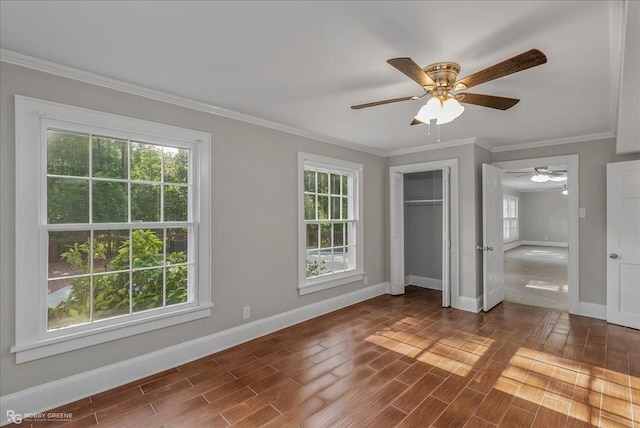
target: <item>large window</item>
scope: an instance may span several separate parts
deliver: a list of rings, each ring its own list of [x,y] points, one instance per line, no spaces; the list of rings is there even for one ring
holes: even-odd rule
[[[299,227],[300,266],[299,285],[300,295],[362,279],[362,264],[361,181],[362,165],[304,153],[299,153],[300,192]]]
[[[503,196],[503,234],[504,242],[509,242],[517,240],[519,238],[518,215],[518,197],[513,195],[505,194]]]
[[[210,135],[41,101],[17,97],[16,102],[17,218],[16,238],[17,264],[16,353],[20,362],[210,315],[208,202]]]

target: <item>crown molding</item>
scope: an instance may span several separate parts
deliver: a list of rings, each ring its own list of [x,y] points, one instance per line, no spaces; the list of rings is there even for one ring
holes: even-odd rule
[[[606,132],[604,133],[600,133],[569,137],[564,138],[519,144],[506,146],[499,146],[495,147],[491,150],[493,153],[500,152],[528,149],[565,144],[585,142],[613,138],[616,136],[613,132]]]
[[[395,156],[416,153],[426,151],[442,149],[452,147],[464,145],[474,144],[478,144],[478,138],[473,137],[464,139],[441,143],[420,146],[403,149],[388,151],[386,156]],[[484,144],[480,147],[487,148]]]
[[[12,51],[0,48],[0,61],[94,85],[158,101],[252,124],[306,138],[383,157],[389,156],[386,151],[364,146],[354,143],[260,118],[176,95],[111,78]]]

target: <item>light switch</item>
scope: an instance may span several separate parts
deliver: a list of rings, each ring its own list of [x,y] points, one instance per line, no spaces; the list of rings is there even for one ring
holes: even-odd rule
[[[580,218],[585,218],[586,216],[586,209],[584,208],[579,208],[579,213],[578,211],[579,217]]]

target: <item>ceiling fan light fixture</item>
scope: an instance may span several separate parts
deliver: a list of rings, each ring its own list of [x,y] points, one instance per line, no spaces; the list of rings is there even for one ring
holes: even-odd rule
[[[436,123],[439,125],[448,123],[452,121],[461,115],[464,111],[464,108],[455,98],[451,97],[446,99],[442,105],[442,108],[438,115]]]
[[[562,190],[562,195],[568,195],[568,191],[569,190],[566,189]]]
[[[424,123],[429,123],[432,119],[436,119],[439,113],[442,108],[440,99],[436,96],[432,96],[429,100],[418,112],[414,118]]]
[[[556,182],[566,181],[567,179],[567,177],[565,176],[553,176],[555,177],[550,177],[550,180]]]
[[[537,183],[542,183],[546,182],[550,180],[550,178],[548,175],[544,174],[536,174],[531,177],[530,180]]]

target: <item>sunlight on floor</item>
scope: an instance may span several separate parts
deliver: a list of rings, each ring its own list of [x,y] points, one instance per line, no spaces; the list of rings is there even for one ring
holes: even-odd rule
[[[521,347],[512,358],[494,388],[514,396],[514,399],[522,399],[564,414],[571,418],[598,426],[602,425],[601,416],[631,427],[633,418],[632,412],[630,383],[640,379],[611,370],[587,364],[581,364],[567,359]]]
[[[533,280],[525,285],[525,287],[530,288],[544,290],[555,291],[559,291],[567,293],[568,291],[568,284],[556,284],[543,281]]]
[[[640,384],[640,378],[600,367],[582,363],[520,346],[514,354],[493,387],[512,396],[514,400],[524,400],[523,406],[541,406],[581,422],[600,426],[612,422],[628,426],[640,423],[640,414],[634,415],[632,404],[632,385]],[[474,376],[474,366],[494,343],[492,339],[464,332],[454,331],[429,332],[434,340],[401,331],[413,322],[409,319],[404,319],[385,329],[367,337],[367,341],[462,377]]]

